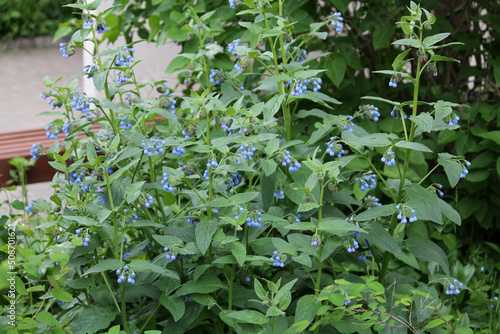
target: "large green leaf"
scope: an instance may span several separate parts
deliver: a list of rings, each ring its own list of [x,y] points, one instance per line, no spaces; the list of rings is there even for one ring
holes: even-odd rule
[[[364,225],[368,231],[368,235],[364,237],[372,244],[376,245],[381,249],[390,253],[397,254],[401,253],[400,247],[394,239],[379,222],[374,222],[367,225]]]
[[[72,332],[76,334],[82,334],[95,333],[101,330],[108,328],[112,321],[115,319],[117,312],[113,307],[109,306],[104,307],[100,306],[91,306],[90,308],[83,309],[76,313],[75,318],[68,324],[72,327]]]
[[[196,225],[195,233],[197,245],[201,253],[205,254],[212,241],[212,238],[217,229],[218,224],[217,220],[213,219],[211,220],[203,219]]]
[[[405,245],[412,253],[417,259],[424,261],[430,262],[434,262],[440,265],[446,275],[450,275],[449,267],[447,257],[443,250],[431,240],[418,238],[410,238],[405,241]]]
[[[167,297],[163,294],[160,298],[160,303],[171,313],[173,317],[176,322],[184,315],[185,311],[185,303],[180,296],[171,296]]]

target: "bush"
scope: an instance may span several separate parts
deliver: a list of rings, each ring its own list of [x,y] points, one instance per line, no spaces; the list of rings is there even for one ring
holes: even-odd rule
[[[6,40],[30,37],[52,35],[57,28],[59,24],[67,20],[73,14],[69,8],[62,8],[61,5],[72,3],[70,0],[59,1],[51,0],[0,0],[0,10],[2,14],[0,17],[0,40]]]

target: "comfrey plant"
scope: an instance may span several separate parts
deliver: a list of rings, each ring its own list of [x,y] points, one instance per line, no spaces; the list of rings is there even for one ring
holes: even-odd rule
[[[390,85],[413,85],[413,99],[399,103],[374,96],[365,99],[390,106],[363,104],[356,111],[344,108],[323,89],[322,61],[329,54],[303,52],[319,42],[334,40],[350,24],[335,10],[321,22],[298,27],[292,1],[229,1],[227,10],[239,10],[239,27],[231,30],[227,49],[213,47],[214,40],[224,35],[216,11],[204,13],[199,6],[186,6],[182,13],[190,22],[181,28],[191,36],[192,50],[176,57],[166,71],[179,71],[179,84],[189,83],[189,95],[177,97],[167,80],[138,82],[133,71],[139,57],[131,44],[101,51],[100,36],[107,12],[93,15],[100,1],[70,5],[86,19],[61,50],[64,56],[88,51],[93,58],[91,77],[102,98],[88,97],[74,80],[68,87],[46,78],[44,82],[60,119],[49,124],[50,137],[64,137],[63,146],[56,142],[48,149],[35,144],[32,153],[36,158],[46,153],[58,174],[54,177],[52,202],[35,202],[26,217],[31,223],[41,219],[37,212],[48,212],[53,217],[42,226],[50,235],[40,252],[49,256],[43,262],[26,255],[30,278],[38,278],[57,258],[60,265],[50,269],[53,289],[42,298],[47,310],[62,314],[49,323],[39,318],[41,328],[70,326],[74,333],[95,332],[107,329],[129,333],[169,329],[176,333],[191,331],[254,333],[296,333],[304,330],[354,332],[391,327],[422,328],[442,319],[443,331],[456,327],[448,313],[456,294],[444,294],[453,283],[446,255],[438,245],[417,233],[425,223],[439,231],[443,224],[462,222],[452,206],[437,196],[434,178],[443,166],[449,184],[441,176],[439,192],[447,193],[467,172],[466,158],[433,151],[427,133],[458,129],[454,110],[463,106],[444,101],[432,103],[419,100],[419,86],[430,68],[433,76],[440,61],[454,61],[437,54],[448,33],[426,36],[426,30],[435,23],[435,16],[413,3],[399,24],[408,37],[392,43],[401,50],[391,70],[378,72],[389,76]],[[401,133],[375,132],[379,121],[391,122]],[[421,301],[432,299],[438,302],[423,310]],[[82,49],[84,40],[94,43],[94,51]],[[418,322],[410,306],[419,304]],[[424,261],[436,266],[433,271],[425,269]]]

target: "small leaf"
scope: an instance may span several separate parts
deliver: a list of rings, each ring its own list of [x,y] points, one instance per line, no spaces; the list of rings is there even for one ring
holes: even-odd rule
[[[73,296],[67,292],[60,289],[52,289],[51,291],[51,295],[58,300],[64,302],[70,302],[73,300]]]
[[[228,317],[234,319],[238,322],[256,324],[267,324],[268,322],[268,318],[263,314],[257,311],[246,309],[248,310],[240,311],[235,311],[226,315]]]
[[[426,37],[423,41],[423,45],[426,49],[427,48],[443,40],[449,36],[451,34],[449,33],[439,33],[434,35]]]
[[[258,192],[244,192],[246,193],[237,194],[230,197],[230,202],[234,204],[245,204],[249,202],[255,198],[261,193]]]

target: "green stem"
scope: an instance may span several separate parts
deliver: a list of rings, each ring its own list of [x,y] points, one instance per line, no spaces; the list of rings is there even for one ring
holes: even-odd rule
[[[120,286],[121,298],[121,305],[122,323],[123,327],[126,333],[129,333],[127,321],[126,306],[125,297],[125,293],[124,288],[125,288],[124,284],[121,284]]]

